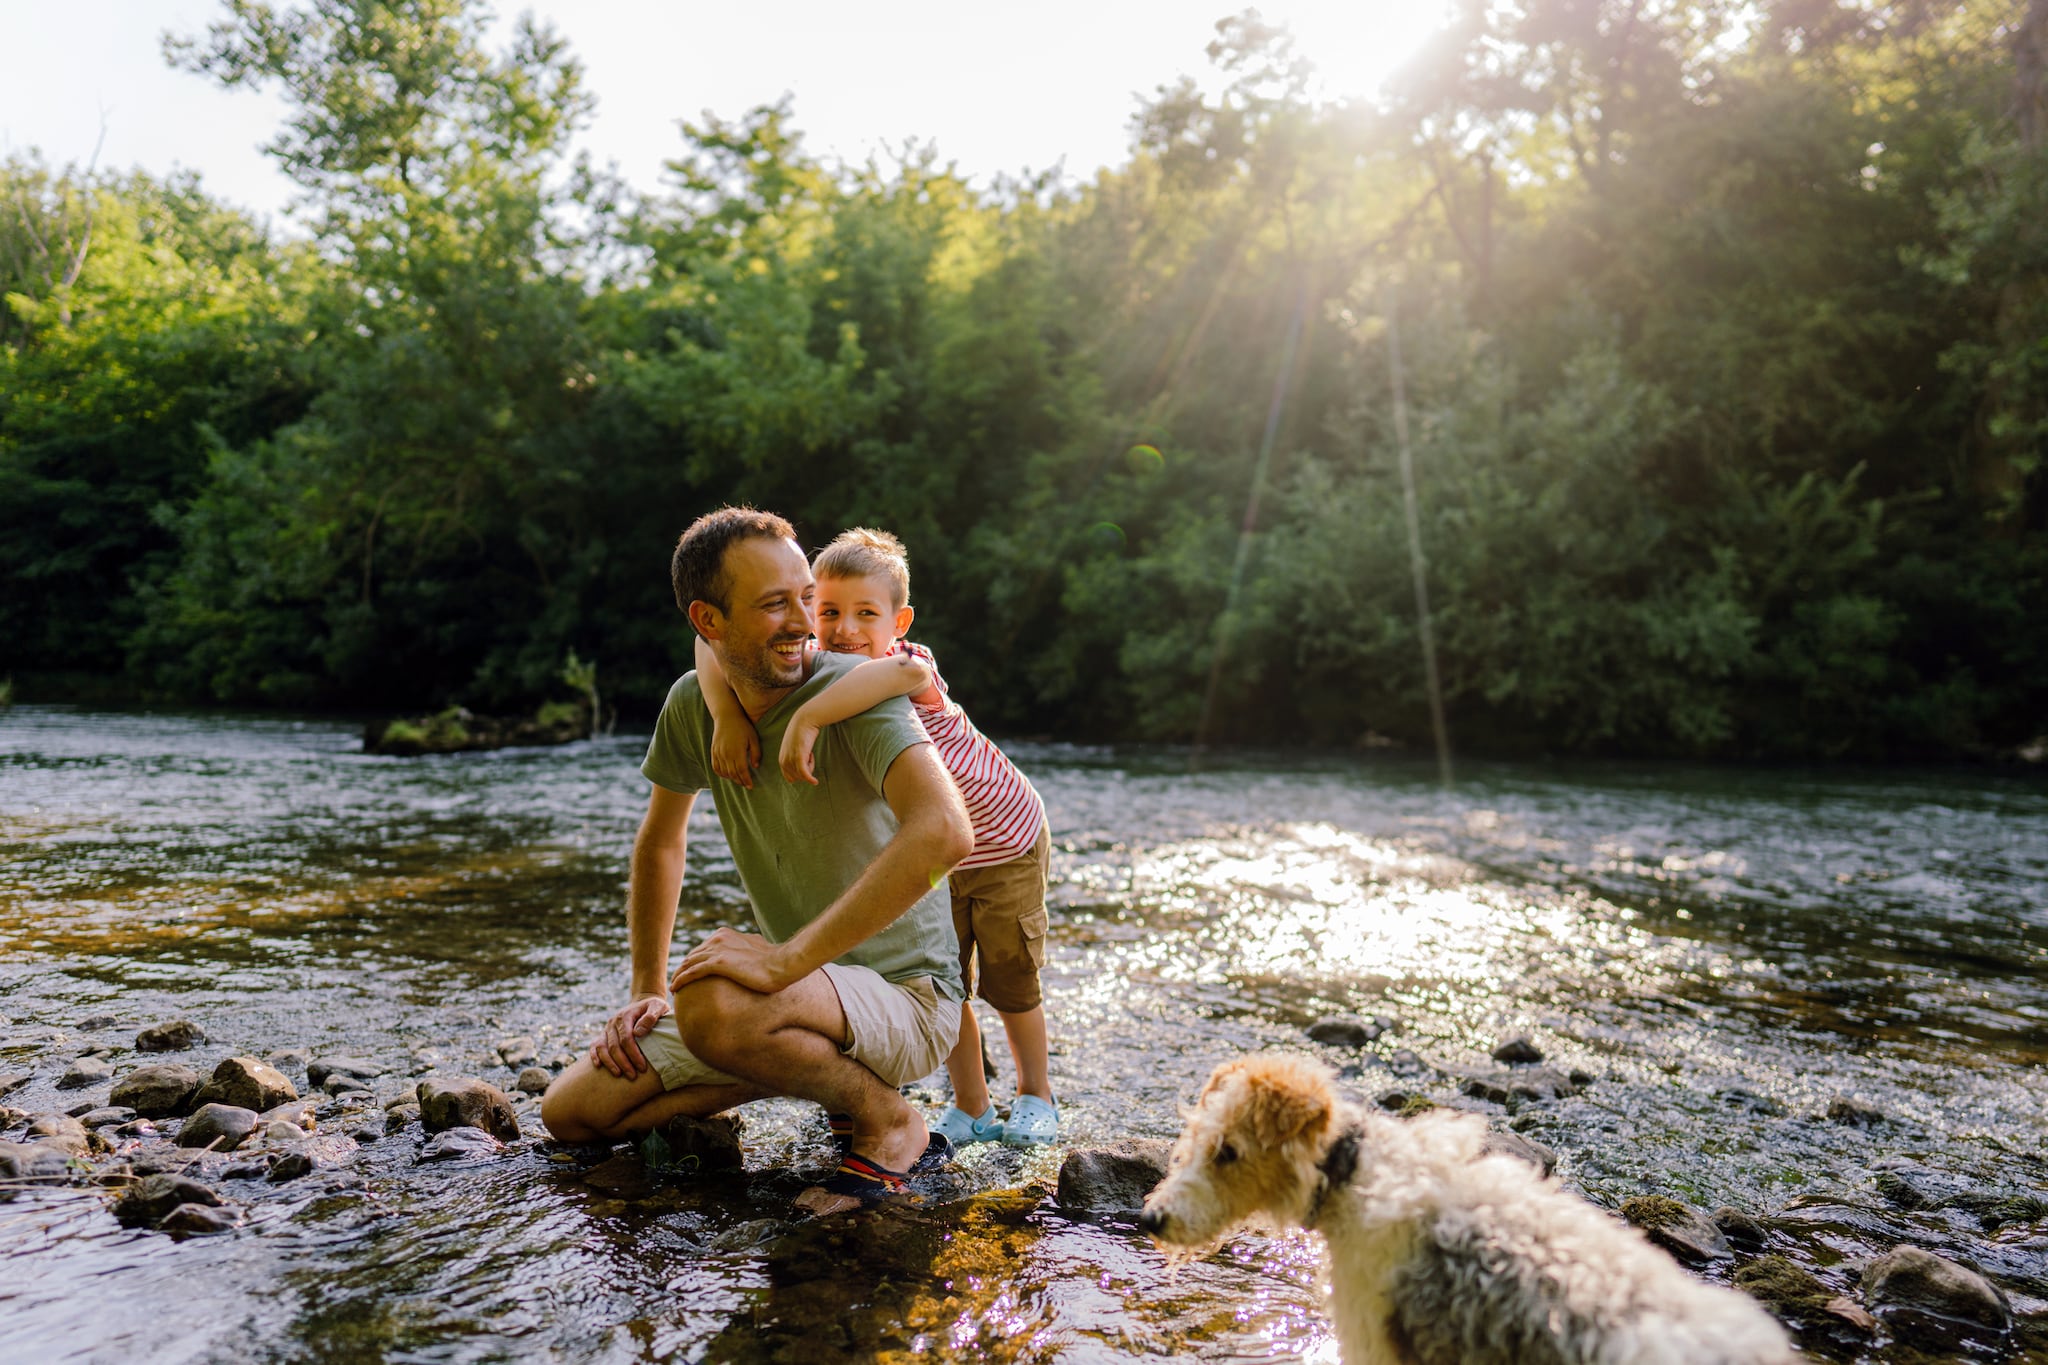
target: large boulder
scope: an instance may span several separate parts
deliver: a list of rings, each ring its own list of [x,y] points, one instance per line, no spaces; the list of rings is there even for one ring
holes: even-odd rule
[[[517,1114],[509,1097],[490,1083],[471,1078],[432,1078],[419,1083],[418,1090],[423,1126],[431,1133],[467,1126],[484,1130],[502,1141],[517,1141],[521,1136]]]
[[[1059,1170],[1057,1200],[1061,1209],[1070,1212],[1100,1214],[1124,1213],[1133,1214],[1140,1210],[1147,1195],[1165,1178],[1171,1143],[1160,1139],[1124,1139],[1101,1147],[1076,1149],[1068,1153]]]
[[[176,1063],[165,1063],[138,1068],[116,1083],[109,1096],[109,1105],[130,1108],[145,1117],[173,1117],[189,1112],[201,1082],[198,1072],[191,1067]]]
[[[136,1035],[135,1048],[141,1052],[163,1052],[187,1050],[206,1040],[203,1030],[189,1020],[175,1020],[143,1029]]]
[[[261,1112],[297,1099],[298,1093],[293,1083],[274,1067],[253,1057],[241,1056],[224,1059],[216,1068],[211,1079],[199,1090],[193,1101],[195,1107],[220,1104]]]
[[[242,1107],[212,1103],[198,1108],[181,1126],[176,1139],[177,1146],[206,1148],[221,1152],[234,1151],[257,1129],[261,1120],[255,1111]]]
[[[114,1216],[124,1227],[153,1226],[176,1208],[187,1205],[215,1206],[223,1202],[216,1193],[199,1182],[178,1174],[162,1173],[148,1176],[125,1190],[113,1205]]]

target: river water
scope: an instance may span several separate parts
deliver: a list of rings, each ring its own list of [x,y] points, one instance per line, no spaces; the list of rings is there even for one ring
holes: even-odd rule
[[[1820,772],[1613,765],[1467,765],[1449,794],[1410,756],[1227,755],[1192,771],[1184,753],[1018,744],[1011,752],[1045,795],[1056,845],[1046,997],[1066,1145],[1176,1134],[1178,1111],[1218,1060],[1269,1047],[1320,1053],[1366,1097],[1394,1087],[1481,1110],[1556,1150],[1567,1184],[1609,1208],[1645,1192],[1758,1214],[1780,1252],[1852,1295],[1857,1262],[1907,1240],[1979,1265],[2023,1319],[2007,1358],[2038,1357],[2048,1319],[2048,1224],[1897,1205],[1876,1187],[1885,1170],[1932,1189],[2048,1196],[2048,785],[2001,772]],[[604,1180],[535,1141],[496,1161],[422,1165],[416,1124],[299,1183],[222,1185],[246,1210],[239,1231],[185,1240],[117,1227],[96,1189],[25,1193],[0,1207],[0,1355],[9,1360],[798,1360],[883,1359],[1335,1361],[1309,1237],[1249,1235],[1176,1272],[1126,1222],[1064,1215],[1051,1194],[1060,1154],[973,1148],[945,1192],[914,1207],[807,1220],[789,1202],[827,1148],[813,1109],[774,1101],[748,1108],[745,1175]],[[625,858],[647,787],[636,771],[644,737],[413,761],[363,756],[354,728],[330,720],[20,707],[0,712],[0,1070],[33,1074],[5,1103],[34,1114],[103,1094],[53,1088],[72,1055],[100,1043],[123,1073],[137,1028],[182,1016],[209,1035],[187,1062],[293,1047],[383,1060],[388,1092],[429,1071],[511,1082],[494,1045],[526,1034],[545,1058],[581,1048],[623,989]],[[1488,1051],[1513,1034],[1595,1079],[1580,1096],[1506,1111],[1461,1095],[1462,1078],[1499,1071]],[[678,938],[746,916],[737,877],[707,802],[699,802]],[[1306,1024],[1353,1013],[1396,1022],[1362,1054],[1306,1042]],[[1826,1119],[1842,1099],[1884,1116],[1871,1126]],[[1430,1070],[1397,1077],[1388,1062],[1403,1048]],[[1907,1359],[1881,1341],[1865,1359]]]

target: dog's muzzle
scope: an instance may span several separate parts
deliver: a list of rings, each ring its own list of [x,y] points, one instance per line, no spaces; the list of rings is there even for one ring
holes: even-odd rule
[[[1137,1225],[1144,1232],[1155,1237],[1161,1235],[1165,1230],[1167,1218],[1163,1212],[1148,1207],[1140,1212]]]

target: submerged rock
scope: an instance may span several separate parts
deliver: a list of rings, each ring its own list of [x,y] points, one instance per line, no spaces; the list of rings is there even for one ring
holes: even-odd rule
[[[75,1154],[69,1149],[53,1142],[0,1143],[0,1181],[12,1183],[59,1183],[69,1179]],[[0,1202],[12,1196],[11,1191],[0,1189]]]
[[[0,1096],[4,1096],[28,1084],[33,1078],[32,1073],[21,1071],[0,1071]]]
[[[270,1183],[285,1183],[311,1173],[315,1168],[315,1160],[304,1151],[285,1151],[270,1167],[265,1177]]]
[[[1164,1179],[1171,1143],[1160,1139],[1126,1139],[1099,1147],[1076,1149],[1067,1154],[1058,1173],[1057,1202],[1063,1211],[1100,1214],[1139,1212],[1147,1195]]]
[[[1733,1248],[1751,1253],[1762,1251],[1768,1244],[1768,1237],[1764,1228],[1751,1216],[1736,1208],[1724,1205],[1716,1208],[1707,1216]]]
[[[109,1096],[109,1104],[134,1109],[139,1115],[151,1118],[179,1116],[189,1111],[202,1080],[194,1068],[177,1063],[164,1063],[138,1068],[116,1083]]]
[[[1503,1074],[1468,1077],[1461,1090],[1468,1096],[1504,1105],[1527,1101],[1553,1100],[1577,1094],[1580,1088],[1568,1075],[1547,1067],[1534,1068]]]
[[[177,1206],[157,1224],[158,1230],[183,1235],[208,1235],[230,1231],[239,1225],[239,1216],[229,1207],[188,1203]]]
[[[176,1020],[142,1029],[135,1038],[135,1050],[142,1052],[162,1052],[187,1050],[206,1040],[206,1036],[199,1026],[188,1020]]]
[[[66,1115],[40,1115],[31,1120],[26,1131],[26,1141],[41,1142],[60,1147],[79,1157],[87,1155],[92,1148],[89,1132],[77,1118]]]
[[[276,1049],[265,1055],[264,1061],[280,1070],[304,1070],[312,1055],[308,1049],[301,1047]]]
[[[1826,1118],[1831,1122],[1866,1128],[1871,1128],[1886,1122],[1886,1116],[1879,1110],[1846,1098],[1838,1097],[1830,1102],[1826,1111]]]
[[[1626,1221],[1642,1230],[1652,1242],[1664,1248],[1684,1264],[1695,1266],[1732,1258],[1733,1253],[1721,1231],[1709,1218],[1676,1199],[1654,1195],[1629,1199],[1622,1204],[1621,1214]]]
[[[420,1082],[418,1092],[424,1125],[429,1132],[439,1132],[465,1126],[479,1128],[505,1141],[517,1141],[521,1136],[518,1119],[509,1097],[489,1083],[471,1078],[433,1078]]]
[[[259,1116],[255,1111],[244,1107],[213,1103],[198,1108],[182,1125],[175,1139],[179,1147],[201,1147],[222,1152],[232,1151],[238,1148],[259,1125]]]
[[[1901,1245],[1870,1263],[1861,1274],[1866,1300],[1900,1340],[1931,1350],[1956,1350],[1969,1341],[2005,1337],[2013,1328],[2012,1309],[2001,1291],[1976,1271],[1916,1246]]]
[[[1834,1358],[1852,1358],[1863,1353],[1876,1335],[1877,1324],[1870,1314],[1848,1298],[1836,1294],[1815,1277],[1781,1255],[1763,1256],[1737,1270],[1733,1278],[1736,1287],[1756,1298],[1791,1328],[1801,1347]]]
[[[1312,1041],[1331,1046],[1355,1049],[1364,1048],[1382,1035],[1390,1025],[1377,1019],[1370,1020],[1356,1016],[1340,1016],[1321,1019],[1307,1026],[1306,1036]]]
[[[1494,1048],[1491,1054],[1494,1060],[1513,1065],[1533,1064],[1545,1061],[1545,1054],[1525,1036],[1517,1036],[1503,1041]]]
[[[240,1056],[227,1058],[218,1064],[210,1080],[200,1088],[193,1101],[195,1108],[217,1103],[260,1113],[299,1098],[296,1088],[278,1069],[252,1057]]]
[[[434,1134],[423,1147],[419,1159],[421,1163],[481,1159],[500,1155],[506,1150],[505,1145],[490,1133],[480,1128],[467,1125],[460,1125],[447,1128]]]
[[[114,1217],[124,1226],[152,1226],[179,1206],[218,1205],[222,1202],[218,1194],[200,1182],[179,1174],[162,1173],[149,1175],[123,1192],[113,1206]]]
[[[325,1056],[308,1061],[305,1066],[309,1087],[324,1088],[326,1082],[334,1073],[342,1073],[363,1083],[387,1073],[389,1067],[370,1059],[354,1056]]]

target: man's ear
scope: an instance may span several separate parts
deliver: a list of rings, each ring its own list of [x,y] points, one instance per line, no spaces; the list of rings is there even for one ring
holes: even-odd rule
[[[688,609],[688,618],[692,626],[701,637],[708,641],[715,641],[722,638],[725,622],[725,615],[712,603],[700,599],[692,601]]]
[[[896,611],[894,632],[897,637],[901,638],[906,635],[914,618],[914,609],[907,604]]]

